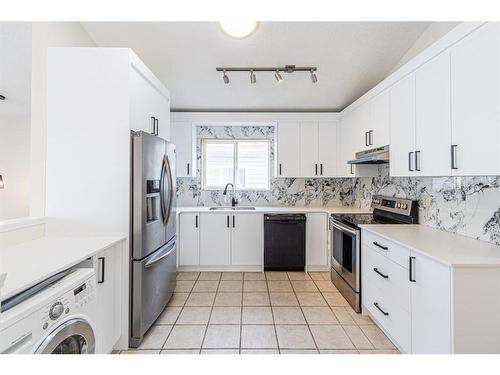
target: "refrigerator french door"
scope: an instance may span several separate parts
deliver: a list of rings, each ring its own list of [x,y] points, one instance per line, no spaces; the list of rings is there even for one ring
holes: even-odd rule
[[[131,254],[131,324],[129,346],[135,347],[139,346],[145,334],[166,306],[174,291],[176,276],[176,206],[175,192],[176,188],[175,175],[175,146],[159,137],[140,131],[131,134],[132,159],[131,194],[131,231],[130,236]]]

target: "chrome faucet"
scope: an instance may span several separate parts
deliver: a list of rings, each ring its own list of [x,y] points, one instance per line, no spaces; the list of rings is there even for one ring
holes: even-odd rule
[[[233,207],[235,207],[238,203],[238,202],[235,198],[235,189],[233,184],[231,183],[227,183],[222,194],[226,196],[227,195],[228,187],[231,186],[232,188],[231,205]]]

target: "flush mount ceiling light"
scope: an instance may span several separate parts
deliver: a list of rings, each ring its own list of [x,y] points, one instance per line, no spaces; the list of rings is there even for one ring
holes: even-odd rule
[[[318,67],[297,67],[294,65],[286,65],[283,67],[216,67],[216,71],[223,72],[223,82],[228,85],[229,79],[226,72],[250,72],[250,83],[252,84],[256,83],[256,77],[255,72],[273,72],[276,79],[279,84],[283,81],[283,77],[281,73],[310,72],[310,78],[312,83],[317,83],[318,79],[316,73]]]
[[[255,21],[220,21],[219,24],[223,31],[228,35],[234,38],[241,39],[247,37],[255,31],[257,27],[258,23]]]

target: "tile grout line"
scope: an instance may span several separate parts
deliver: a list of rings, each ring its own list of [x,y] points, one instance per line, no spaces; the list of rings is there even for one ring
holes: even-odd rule
[[[211,308],[208,320],[206,326],[203,338],[201,343],[200,350],[200,354],[202,353],[203,345],[205,341],[207,332],[208,332],[208,329],[210,321],[213,311],[215,303],[215,299],[217,295],[221,280],[222,276],[222,271],[221,274],[218,280],[218,283],[215,292],[215,297],[213,302]]]
[[[302,313],[304,320],[305,321],[316,348],[317,353],[320,354],[319,348],[317,344],[316,340],[313,334],[308,321],[307,320],[303,310],[303,306],[299,303],[299,307]],[[295,289],[294,290],[294,294],[298,301],[298,299]],[[317,286],[313,281],[313,283],[317,288]],[[310,277],[310,276],[307,272],[306,274]],[[292,286],[293,288],[293,283]],[[318,289],[319,291],[319,288]]]
[[[159,354],[163,351],[165,346],[168,339],[172,333],[177,322],[191,294],[193,289],[201,274],[201,271],[196,278],[194,283],[183,305],[182,305],[178,315],[173,324],[171,329],[166,337]],[[166,307],[165,309],[168,308],[168,303]],[[174,292],[175,294],[175,289]]]
[[[278,354],[281,354],[280,344],[279,342],[276,325],[275,323],[274,314],[272,307],[272,304],[270,295],[270,291],[268,285],[267,272],[266,274],[264,270],[264,274],[266,285],[267,293],[268,295],[270,308],[273,321],[273,326],[275,334],[276,342],[277,346]]]

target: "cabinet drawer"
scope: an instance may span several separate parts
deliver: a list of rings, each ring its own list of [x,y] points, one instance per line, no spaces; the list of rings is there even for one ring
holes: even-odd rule
[[[408,279],[408,270],[397,264],[369,247],[363,247],[362,252],[363,276],[364,284],[372,285],[378,289],[389,299],[394,302],[405,311],[410,311],[410,285]]]
[[[404,352],[411,353],[411,316],[410,312],[404,310],[375,286],[366,283],[363,290],[364,296],[364,308],[366,308],[374,318],[386,331],[389,335],[399,346]]]
[[[369,247],[374,250],[390,259],[405,268],[409,268],[409,262],[410,250],[395,243],[382,237],[376,235],[372,233],[365,230],[362,234],[362,247]]]

